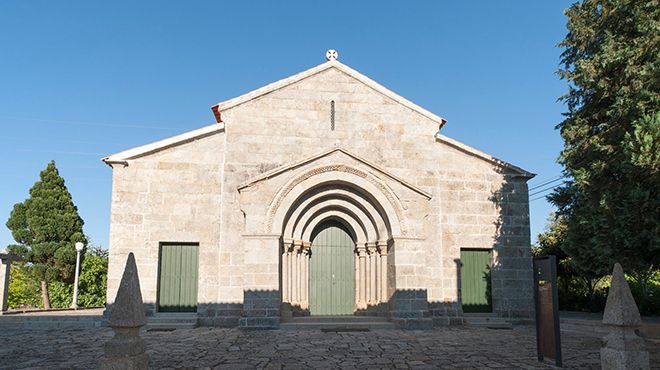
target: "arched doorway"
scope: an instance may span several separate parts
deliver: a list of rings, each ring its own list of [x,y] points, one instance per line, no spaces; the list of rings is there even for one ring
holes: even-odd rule
[[[352,230],[342,223],[336,220],[328,220],[319,224],[312,233],[311,252],[309,259],[309,307],[311,315],[352,315],[355,310],[355,242]]]

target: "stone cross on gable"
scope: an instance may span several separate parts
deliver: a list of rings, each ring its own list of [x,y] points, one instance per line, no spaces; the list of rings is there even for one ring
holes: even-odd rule
[[[10,253],[0,253],[0,265],[4,265],[4,267],[0,266],[0,315],[8,310],[8,292],[10,279],[10,275],[11,263],[14,261],[19,261],[22,259],[18,256]]]

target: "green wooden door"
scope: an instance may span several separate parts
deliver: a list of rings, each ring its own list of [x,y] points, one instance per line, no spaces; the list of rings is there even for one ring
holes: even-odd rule
[[[353,240],[343,225],[334,221],[324,222],[316,231],[312,241],[312,253],[310,257],[309,278],[309,292],[310,314],[315,315],[350,315],[354,314],[355,290],[355,268],[354,251],[355,245]]]
[[[462,306],[464,312],[492,312],[491,297],[491,278],[490,274],[491,268],[491,254],[490,250],[461,250],[461,288]]]
[[[159,265],[158,308],[159,312],[195,312],[197,304],[198,262],[198,249],[197,245],[168,245],[161,245]]]

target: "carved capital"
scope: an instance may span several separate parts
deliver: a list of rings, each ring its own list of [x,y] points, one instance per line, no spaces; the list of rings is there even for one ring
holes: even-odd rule
[[[367,242],[365,246],[367,251],[369,255],[376,253],[377,247],[377,243],[375,242]]]
[[[362,258],[366,257],[367,250],[365,246],[366,245],[362,245],[358,244],[357,246],[356,244],[356,252],[360,258]]]
[[[388,242],[385,240],[381,240],[377,242],[377,249],[381,256],[386,256],[388,253]]]

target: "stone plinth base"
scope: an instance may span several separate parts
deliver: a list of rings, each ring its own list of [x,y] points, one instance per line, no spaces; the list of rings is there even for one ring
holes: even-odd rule
[[[638,336],[633,327],[621,327],[611,326],[609,334],[604,337],[605,345],[601,350],[601,365],[602,369],[637,369],[642,370],[649,369],[649,354],[645,349],[644,339]]]
[[[139,370],[148,369],[148,361],[149,359],[147,353],[143,353],[138,355],[133,356],[119,357],[104,357],[102,361],[101,370]]]
[[[607,348],[602,348],[600,352],[601,360],[601,369],[606,370],[637,369],[642,370],[649,369],[650,360],[648,351],[630,351],[618,350]]]
[[[148,369],[148,356],[145,352],[145,345],[144,341],[139,335],[140,327],[128,328],[118,328],[114,327],[113,330],[115,334],[105,345],[105,356],[102,361],[101,368],[105,370],[124,369]]]

